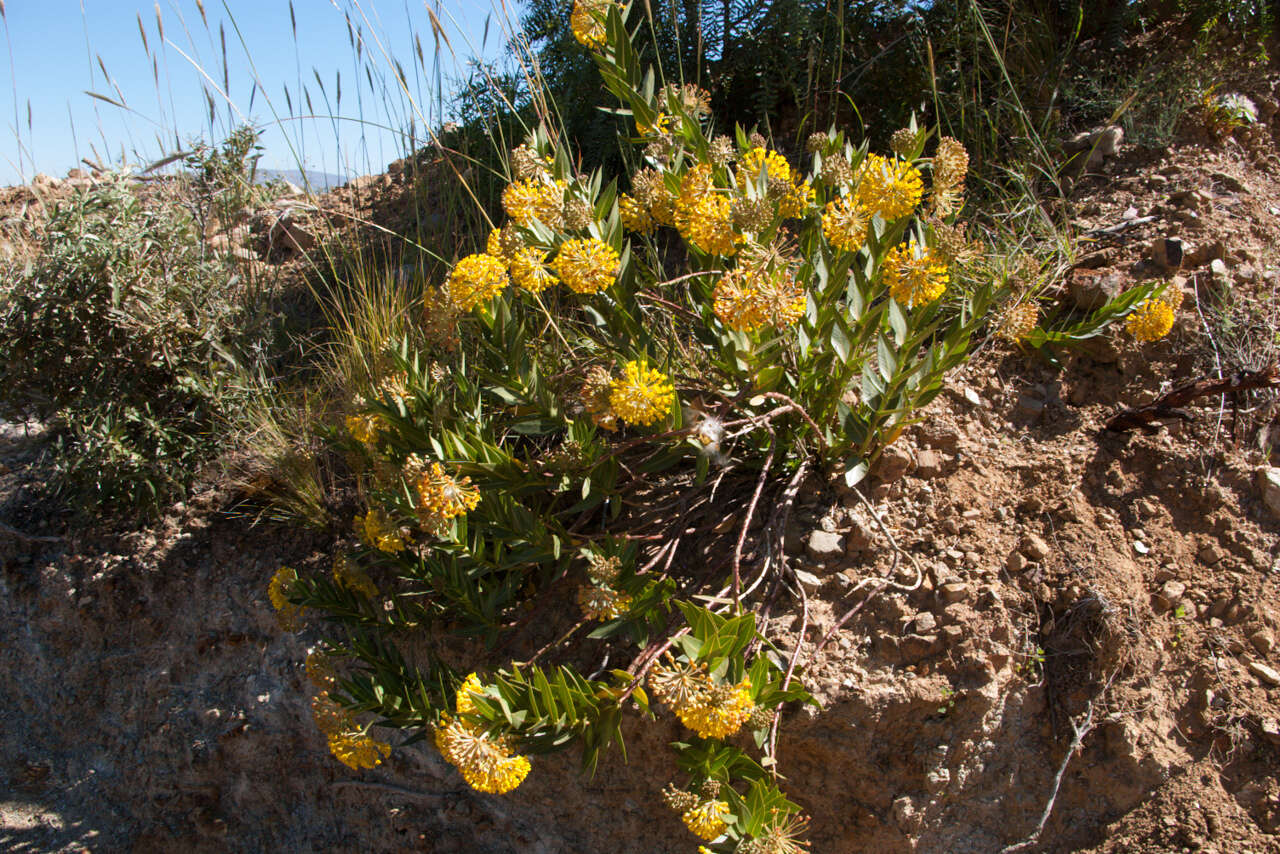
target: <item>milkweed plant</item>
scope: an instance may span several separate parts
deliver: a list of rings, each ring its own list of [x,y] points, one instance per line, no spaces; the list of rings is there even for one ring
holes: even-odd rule
[[[673,716],[685,736],[672,747],[681,782],[656,793],[709,852],[801,852],[808,819],[779,787],[775,718],[788,704],[812,702],[795,664],[766,638],[758,604],[767,584],[746,584],[736,560],[709,576],[705,566],[643,559],[651,541],[626,535],[623,497],[661,498],[662,483],[706,483],[729,467],[783,477],[800,469],[838,471],[855,485],[877,457],[942,389],[947,373],[967,360],[983,323],[1015,341],[1037,332],[1035,304],[1010,298],[1008,283],[968,272],[974,248],[959,221],[969,157],[959,142],[912,126],[894,134],[888,153],[875,153],[837,129],[811,135],[803,162],[790,160],[755,133],[715,134],[705,92],[691,85],[668,85],[642,64],[627,28],[629,8],[610,0],[577,0],[569,21],[633,130],[631,176],[576,175],[565,142],[544,125],[510,154],[503,220],[479,252],[459,258],[444,281],[427,289],[413,335],[388,343],[375,380],[330,435],[356,469],[362,508],[353,525],[360,543],[336,556],[330,573],[277,572],[268,591],[283,626],[321,637],[306,661],[316,722],[337,759],[353,768],[372,768],[395,749],[375,732],[401,731],[409,741],[429,740],[474,790],[501,795],[520,787],[542,754],[577,746],[589,772],[609,747],[624,753],[623,716]],[[567,634],[519,660],[501,661],[503,651],[525,649],[551,606],[571,601],[579,621]],[[455,636],[480,637],[488,650],[481,661],[459,661]],[[764,550],[764,571],[780,576],[786,565],[780,548]],[[739,516],[741,547],[753,520]],[[1147,335],[1160,323],[1134,320]]]

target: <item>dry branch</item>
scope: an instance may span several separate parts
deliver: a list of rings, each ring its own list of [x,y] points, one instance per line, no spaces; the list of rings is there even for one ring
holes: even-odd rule
[[[1216,394],[1226,394],[1258,389],[1280,387],[1280,363],[1258,371],[1242,370],[1227,378],[1206,378],[1187,383],[1170,391],[1146,406],[1126,409],[1111,418],[1104,427],[1104,431],[1115,432],[1128,432],[1134,429],[1152,430],[1154,422],[1164,419],[1191,420],[1191,415],[1181,408],[1198,398]]]

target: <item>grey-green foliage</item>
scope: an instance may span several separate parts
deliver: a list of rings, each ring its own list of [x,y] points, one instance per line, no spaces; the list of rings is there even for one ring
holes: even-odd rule
[[[60,429],[53,456],[60,486],[87,508],[152,505],[182,489],[218,443],[213,430],[225,392],[224,379],[231,352],[248,331],[237,328],[243,315],[237,300],[238,282],[224,262],[208,254],[185,207],[172,201],[143,200],[138,185],[126,174],[109,174],[89,189],[58,205],[49,217],[39,256],[0,295],[0,378],[5,408],[27,417],[53,419]]]

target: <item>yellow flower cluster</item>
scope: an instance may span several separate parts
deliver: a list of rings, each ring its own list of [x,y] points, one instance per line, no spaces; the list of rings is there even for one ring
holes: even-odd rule
[[[698,701],[674,710],[684,725],[703,738],[723,739],[735,734],[750,717],[755,707],[754,702],[750,695],[750,679],[746,677],[736,686],[713,686],[704,691]]]
[[[354,439],[370,448],[376,447],[382,426],[382,419],[377,414],[359,414],[346,416],[345,422],[348,432]]]
[[[739,168],[739,184],[745,179],[752,183],[758,182],[762,172],[767,174],[768,197],[778,202],[778,211],[783,218],[799,218],[814,198],[814,192],[811,186],[796,175],[784,157],[777,152],[756,146],[749,149],[742,159]]]
[[[1172,328],[1175,317],[1174,306],[1163,298],[1143,300],[1125,320],[1125,330],[1140,342],[1152,342],[1164,337]]]
[[[756,707],[750,693],[751,687],[750,677],[746,677],[737,685],[715,684],[700,665],[674,663],[668,655],[668,661],[657,665],[650,671],[649,684],[652,692],[671,708],[684,724],[703,738],[724,739],[738,732],[751,716]]]
[[[997,336],[1007,341],[1015,343],[1028,338],[1036,326],[1039,316],[1038,305],[1033,301],[1026,301],[1010,307],[1004,314],[996,331]]]
[[[473,254],[460,260],[450,274],[444,287],[447,298],[457,312],[467,312],[497,296],[507,285],[507,272],[503,261],[488,254]]]
[[[629,231],[640,234],[647,234],[652,232],[657,224],[650,210],[637,199],[623,193],[618,202],[620,219],[623,226]]]
[[[494,794],[504,794],[518,787],[531,770],[529,759],[515,754],[505,737],[491,738],[479,726],[445,716],[435,730],[435,744],[445,759],[458,768],[467,784],[477,791]]]
[[[628,612],[634,599],[629,594],[618,592],[607,586],[584,585],[578,591],[577,600],[584,616],[589,619],[603,621],[614,619]]]
[[[793,325],[803,315],[806,303],[806,292],[786,266],[772,267],[765,263],[743,265],[726,272],[717,283],[713,293],[713,310],[722,323],[736,331],[751,331],[770,323],[780,329]]]
[[[648,366],[646,359],[629,361],[623,366],[622,377],[613,381],[610,388],[609,407],[613,414],[625,421],[638,425],[647,426],[663,418],[670,410],[675,401],[674,387],[666,375]]]
[[[712,167],[707,164],[698,164],[687,172],[682,180],[680,193],[675,202],[674,215],[676,227],[687,243],[701,252],[711,255],[730,256],[736,252],[736,236],[733,230],[732,205],[729,197],[715,188],[712,173]]]
[[[577,41],[590,49],[597,49],[603,46],[606,40],[606,30],[605,23],[609,9],[616,4],[611,0],[576,0],[573,7],[570,18],[571,29]]]
[[[271,603],[277,612],[277,618],[280,625],[285,631],[296,631],[301,625],[301,620],[304,609],[290,601],[288,597],[293,586],[298,580],[297,570],[282,566],[273,575],[268,586],[268,596]]]
[[[865,242],[868,224],[871,214],[856,198],[845,196],[827,203],[822,219],[822,226],[824,234],[831,245],[838,250],[848,252],[857,252]]]
[[[874,154],[868,154],[858,169],[857,201],[866,209],[887,221],[893,221],[913,213],[923,196],[923,183],[919,170],[910,163],[897,161]]]
[[[457,690],[455,697],[455,711],[459,714],[469,714],[476,712],[476,706],[472,698],[472,694],[481,694],[483,690],[483,685],[477,673],[473,672],[467,676]]]
[[[442,534],[454,518],[463,515],[477,506],[480,499],[479,490],[471,485],[470,477],[455,478],[447,474],[437,461],[427,466],[419,461],[413,461],[410,467],[416,477],[415,488],[418,498],[418,514],[425,528],[433,533]]]
[[[557,284],[557,280],[546,265],[545,255],[539,248],[527,247],[516,251],[510,262],[510,275],[516,285],[532,293],[539,293]]]
[[[514,756],[509,742],[505,737],[490,737],[480,725],[444,715],[435,732],[435,744],[446,760],[459,769],[468,784],[478,791],[497,794],[505,794],[518,786],[529,773],[530,763],[526,757]],[[477,709],[473,696],[482,693],[483,685],[476,673],[470,673],[456,692],[454,707],[458,715],[473,714]]]
[[[340,553],[334,559],[332,570],[333,577],[339,586],[364,596],[370,599],[378,598],[378,589],[366,572],[346,554]],[[397,532],[395,536],[400,543],[400,550],[405,547]],[[379,544],[380,549],[384,551],[390,551]]]
[[[388,553],[397,553],[407,547],[399,529],[385,512],[376,508],[371,508],[364,516],[355,516],[354,527],[362,542],[369,546]]]
[[[901,244],[891,249],[885,259],[885,278],[892,297],[900,304],[908,308],[928,304],[942,295],[946,288],[949,278],[946,265],[929,249],[914,242]]]
[[[729,815],[730,809],[727,802],[718,800],[704,800],[697,805],[686,810],[681,817],[687,828],[698,837],[706,841],[712,841],[722,834],[728,828],[724,818]]]
[[[390,744],[372,738],[358,726],[348,711],[344,709],[325,691],[314,696],[312,703],[313,718],[318,728],[326,737],[330,752],[340,761],[352,769],[374,768],[390,754]]]
[[[568,184],[564,181],[540,177],[517,180],[504,189],[502,196],[502,204],[508,216],[517,224],[528,228],[536,220],[554,229],[559,225],[563,217],[564,192]]]
[[[558,251],[554,263],[556,272],[565,285],[576,293],[585,294],[597,293],[611,286],[616,279],[620,268],[620,254],[610,246],[597,238],[566,240]]]

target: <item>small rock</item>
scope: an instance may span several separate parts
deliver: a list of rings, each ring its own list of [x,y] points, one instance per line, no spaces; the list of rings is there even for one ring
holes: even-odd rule
[[[1150,547],[1140,540],[1135,540],[1133,547],[1135,552],[1140,555],[1147,555],[1150,551]]]
[[[794,570],[797,581],[806,589],[811,591],[818,589],[822,586],[822,580],[814,574],[804,570]]]
[[[944,459],[940,452],[933,450],[922,450],[917,453],[915,475],[923,479],[931,479],[942,475]]]
[[[810,533],[806,545],[806,553],[815,560],[823,560],[837,556],[842,556],[845,552],[845,546],[843,537],[837,533],[820,530],[816,530]]]
[[[1260,661],[1254,661],[1249,663],[1248,668],[1251,673],[1260,680],[1273,686],[1280,686],[1280,672]]]
[[[883,451],[877,463],[877,474],[884,483],[890,483],[898,480],[904,475],[914,462],[911,453],[904,448],[891,446]]]
[[[929,635],[911,634],[902,638],[899,644],[899,648],[904,659],[908,662],[918,660],[932,654],[941,648],[936,635]]]
[[[1199,549],[1198,554],[1199,559],[1202,563],[1212,566],[1222,561],[1226,556],[1225,552],[1215,544],[1207,543]]]
[[[1048,557],[1051,553],[1051,548],[1044,539],[1034,534],[1027,534],[1022,539],[1019,545],[1019,551],[1029,559],[1035,561],[1041,561]]]
[[[1260,629],[1249,635],[1249,641],[1260,654],[1267,655],[1274,649],[1275,642],[1273,635],[1265,629]]]
[[[1188,252],[1184,260],[1184,266],[1188,268],[1198,267],[1215,259],[1222,259],[1226,253],[1225,245],[1220,239],[1203,244]]]
[[[950,582],[942,585],[939,589],[940,594],[945,603],[953,603],[962,601],[968,597],[970,592],[968,585],[962,582]]]
[[[1178,602],[1186,593],[1186,585],[1182,582],[1175,580],[1169,580],[1162,585],[1161,594],[1174,603]]]
[[[1007,570],[1011,573],[1019,573],[1026,569],[1029,564],[1027,557],[1020,550],[1014,550],[1008,557],[1005,565]]]
[[[1268,509],[1279,518],[1280,516],[1280,468],[1274,467],[1260,469],[1258,478],[1263,502]]]
[[[923,611],[916,616],[913,622],[913,629],[916,634],[927,634],[933,632],[937,626],[936,618],[931,612]]]
[[[1273,744],[1280,744],[1280,721],[1276,718],[1271,717],[1260,720],[1260,729],[1262,734],[1267,740]]]

